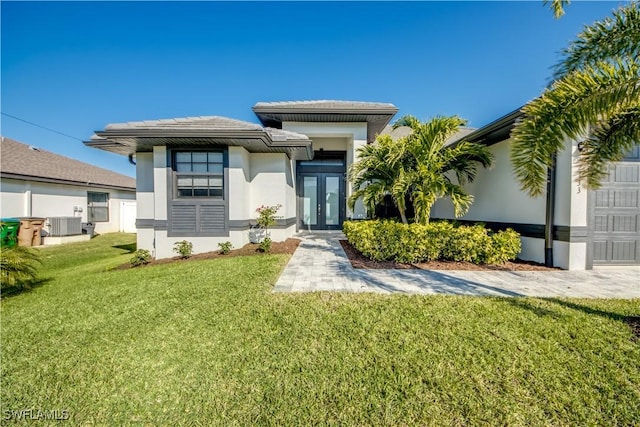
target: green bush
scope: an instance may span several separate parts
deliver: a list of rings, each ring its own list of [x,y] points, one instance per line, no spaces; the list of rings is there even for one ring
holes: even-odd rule
[[[498,233],[491,234],[492,244],[486,255],[487,256],[486,263],[491,264],[498,264],[503,263],[508,260],[514,259],[521,250],[520,234],[510,228],[506,230]]]
[[[270,252],[272,241],[272,239],[268,236],[267,236],[263,238],[259,245],[259,249],[263,252],[267,253]]]
[[[33,283],[37,280],[37,267],[41,262],[38,253],[25,247],[17,246],[9,248],[2,248],[0,255],[0,289],[12,288],[21,290],[30,288]]]
[[[174,245],[173,251],[179,254],[181,258],[186,259],[192,256],[193,244],[188,241],[184,240],[182,241],[176,242]]]
[[[130,260],[130,264],[134,267],[147,264],[151,261],[151,254],[148,250],[144,249],[139,249],[134,252],[132,257]]]
[[[227,254],[230,252],[233,247],[232,243],[228,241],[225,242],[219,243],[218,242],[218,246],[220,249],[220,253],[223,254]]]
[[[520,251],[520,243],[519,234],[510,229],[495,233],[481,225],[465,226],[456,225],[446,221],[434,222],[426,225],[414,224],[404,224],[392,221],[371,220],[371,221],[344,222],[343,231],[352,246],[374,261],[393,260],[397,262],[408,263],[436,260],[466,261],[478,264],[490,263],[495,264],[503,263],[516,257]]]

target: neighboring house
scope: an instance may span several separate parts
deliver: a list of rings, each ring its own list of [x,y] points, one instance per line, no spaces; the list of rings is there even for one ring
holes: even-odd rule
[[[253,108],[262,125],[216,116],[147,121],[108,125],[85,143],[89,146],[135,158],[137,164],[138,248],[152,250],[156,258],[171,257],[174,243],[185,239],[192,242],[195,253],[217,250],[220,242],[230,241],[237,248],[249,242],[250,229],[255,223],[256,209],[263,205],[280,205],[278,224],[271,230],[274,241],[282,240],[293,235],[299,230],[340,230],[345,219],[365,217],[363,206],[357,206],[354,212],[347,210],[346,200],[352,190],[346,180],[346,169],[353,163],[358,147],[373,141],[397,112],[395,105],[382,103],[335,101],[257,103]]]
[[[553,238],[552,253],[553,265],[569,270],[582,270],[604,265],[640,265],[640,212],[639,208],[640,192],[640,146],[636,146],[624,160],[611,165],[609,176],[598,190],[587,190],[576,181],[577,169],[575,161],[580,151],[579,141],[574,141],[558,154],[555,172],[555,197],[551,200],[544,196],[532,198],[522,191],[514,176],[510,155],[510,133],[517,119],[523,116],[519,109],[465,136],[465,140],[482,143],[490,147],[495,157],[495,166],[491,169],[479,171],[475,182],[466,186],[469,193],[474,195],[475,200],[468,213],[461,220],[480,221],[493,228],[500,229],[511,227],[522,235],[522,249],[521,258],[541,262],[545,260],[545,226],[549,223]],[[453,218],[453,208],[449,200],[439,200],[431,213],[434,218]]]
[[[136,203],[135,198],[135,179],[7,138],[2,136],[0,147],[0,214],[3,218],[10,217],[81,217],[83,222],[93,222],[97,233],[116,232],[120,231],[135,232]]]

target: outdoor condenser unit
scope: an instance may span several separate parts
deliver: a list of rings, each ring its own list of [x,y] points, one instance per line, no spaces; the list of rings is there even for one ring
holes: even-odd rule
[[[49,217],[50,231],[50,236],[67,236],[78,235],[82,234],[82,217]]]

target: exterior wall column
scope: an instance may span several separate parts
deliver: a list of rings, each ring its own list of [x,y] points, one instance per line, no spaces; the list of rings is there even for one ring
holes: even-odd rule
[[[367,143],[366,137],[363,139],[357,139],[354,137],[353,141],[349,145],[349,149],[347,152],[347,165],[348,167],[359,160],[358,151],[359,148],[365,146]],[[355,204],[353,212],[348,209],[347,216],[356,219],[363,219],[367,217],[367,211],[363,204],[361,198]],[[346,194],[347,200],[353,192],[352,184],[349,181],[349,177],[347,176]]]
[[[149,250],[155,257],[155,233],[154,229],[155,219],[154,169],[154,153],[136,153],[136,217],[137,239],[137,248]]]
[[[577,141],[567,141],[564,148],[558,153],[557,164],[556,195],[555,199],[556,209],[554,227],[560,232],[564,233],[562,240],[554,240],[554,266],[569,270],[583,270],[587,267],[587,217],[588,207],[587,198],[588,190],[577,181],[577,168],[576,161],[579,155],[578,145]]]

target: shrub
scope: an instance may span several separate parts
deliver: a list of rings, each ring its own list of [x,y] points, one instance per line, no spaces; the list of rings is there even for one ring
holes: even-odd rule
[[[264,236],[260,242],[261,244],[260,248],[263,249],[262,244],[265,240],[269,239],[268,243],[265,243],[265,247],[268,249],[263,252],[268,252],[270,248],[271,244],[270,234],[268,230],[269,227],[274,225],[278,222],[276,220],[281,217],[276,215],[277,211],[282,207],[281,203],[273,206],[267,206],[263,205],[256,209],[257,214],[258,212],[258,217],[256,221],[259,228],[264,230]]]
[[[503,263],[509,260],[515,259],[521,250],[521,242],[519,233],[510,228],[502,232],[491,234],[492,241],[490,248],[487,252],[487,258],[486,263],[495,264]]]
[[[20,290],[25,289],[29,289],[33,283],[37,280],[37,270],[38,266],[41,262],[38,253],[25,247],[17,246],[9,248],[3,248],[0,255],[0,288],[4,289],[8,288],[12,288]]]
[[[130,264],[134,267],[135,267],[148,264],[151,260],[151,254],[148,250],[144,249],[139,249],[134,252],[132,257],[130,260]]]
[[[173,251],[179,254],[182,259],[186,259],[190,257],[191,257],[192,253],[193,245],[191,242],[184,240],[182,241],[176,242],[174,245]]]
[[[272,241],[270,237],[268,236],[261,241],[259,245],[259,249],[263,252],[267,253],[270,252]]]
[[[512,230],[495,233],[491,232],[481,225],[461,226],[445,221],[434,222],[426,225],[414,224],[403,224],[392,221],[371,220],[373,221],[344,222],[343,231],[352,246],[374,261],[393,260],[397,262],[409,263],[436,260],[466,261],[478,264],[487,263],[501,263],[515,258],[520,251],[520,241],[518,233]]]
[[[225,242],[219,243],[218,242],[218,246],[220,249],[220,253],[223,254],[227,254],[230,252],[233,247],[232,243],[228,241]]]
[[[263,205],[256,209],[256,211],[258,214],[257,223],[260,227],[265,229],[276,224],[276,219],[281,218],[275,215],[282,206],[283,205],[279,204],[274,206],[267,206]]]

